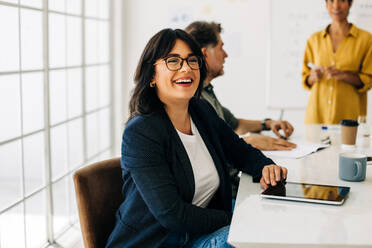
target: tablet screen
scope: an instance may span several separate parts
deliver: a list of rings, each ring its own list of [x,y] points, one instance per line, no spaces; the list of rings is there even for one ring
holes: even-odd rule
[[[289,200],[298,201],[306,201],[310,202],[331,204],[340,205],[343,203],[346,196],[350,190],[350,187],[329,185],[322,185],[301,183],[285,182],[280,182],[274,187],[271,186],[263,192],[261,194],[262,197],[269,198]]]

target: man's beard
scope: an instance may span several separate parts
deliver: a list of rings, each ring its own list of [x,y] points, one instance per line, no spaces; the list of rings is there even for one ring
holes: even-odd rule
[[[224,74],[224,71],[222,67],[220,70],[213,72],[210,73],[211,77],[214,78],[221,76]]]

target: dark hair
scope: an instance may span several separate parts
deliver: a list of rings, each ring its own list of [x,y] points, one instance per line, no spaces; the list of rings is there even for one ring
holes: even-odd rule
[[[158,97],[156,91],[156,87],[150,87],[150,83],[153,79],[155,72],[155,68],[154,64],[158,59],[166,57],[173,48],[177,39],[184,41],[190,48],[193,54],[202,58],[202,62],[200,70],[200,81],[194,97],[200,98],[201,91],[203,86],[203,82],[206,76],[206,71],[207,71],[202,52],[197,42],[191,36],[181,29],[163,29],[152,37],[147,44],[141,56],[136,69],[134,81],[135,81],[135,87],[132,94],[129,105],[129,109],[130,113],[129,120],[138,115],[147,115],[162,109],[164,106]]]
[[[218,39],[217,34],[221,33],[222,29],[221,24],[213,22],[197,21],[188,25],[185,30],[188,33],[199,43],[200,47],[206,47],[210,45],[215,46],[218,44]]]
[[[353,0],[348,0],[348,4],[350,5]],[[325,0],[326,3],[328,0]]]

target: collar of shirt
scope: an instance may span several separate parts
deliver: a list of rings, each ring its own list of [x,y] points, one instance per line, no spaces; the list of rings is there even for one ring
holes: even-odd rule
[[[358,32],[358,28],[355,25],[351,24],[352,25],[349,31],[347,36],[350,36],[348,35],[352,36],[357,37]],[[331,24],[327,25],[325,29],[322,30],[322,37],[325,38],[328,34],[328,30],[330,25]]]
[[[214,88],[212,84],[204,82],[203,83],[203,89],[208,92],[213,92],[213,88]]]

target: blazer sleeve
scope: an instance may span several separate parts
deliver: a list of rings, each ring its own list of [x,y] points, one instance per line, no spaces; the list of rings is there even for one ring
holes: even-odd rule
[[[219,136],[220,143],[224,152],[224,154],[230,164],[234,167],[248,174],[252,175],[255,182],[260,179],[262,175],[262,170],[265,165],[275,164],[271,159],[266,157],[261,151],[255,148],[248,144],[241,138],[221,119],[217,115],[212,107],[208,104],[204,103],[206,108],[208,108],[208,118],[213,125],[214,123],[217,130],[213,133],[217,133]]]
[[[167,135],[163,124],[148,122],[142,122],[135,125],[128,125],[123,135],[122,152],[123,169],[128,171],[133,179],[136,187],[148,208],[153,215],[159,222],[164,227],[169,230],[180,232],[186,232],[194,234],[203,234],[212,232],[221,227],[228,225],[231,221],[232,213],[214,209],[201,208],[186,202],[179,196],[177,184],[187,187],[180,182],[176,182],[172,174],[167,160],[164,142],[165,142]]]

